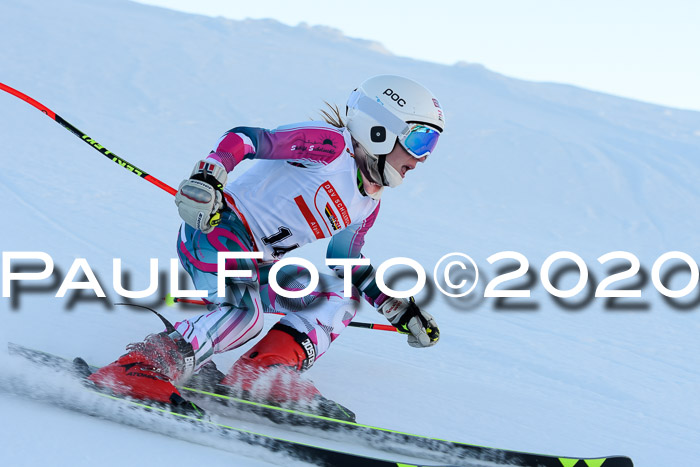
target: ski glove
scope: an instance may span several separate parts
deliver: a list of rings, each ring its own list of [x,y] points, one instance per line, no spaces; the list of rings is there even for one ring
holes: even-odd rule
[[[430,314],[425,311],[421,310],[415,302],[414,297],[407,299],[387,298],[378,308],[379,312],[383,314],[391,324],[395,326],[399,333],[408,334],[408,344],[413,347],[428,347],[437,343],[439,339],[439,330],[435,320]]]
[[[224,168],[206,160],[201,160],[195,166],[189,179],[185,180],[180,184],[175,200],[180,216],[188,225],[205,233],[210,233],[220,221],[220,211],[223,206],[223,188],[226,184],[227,174]]]

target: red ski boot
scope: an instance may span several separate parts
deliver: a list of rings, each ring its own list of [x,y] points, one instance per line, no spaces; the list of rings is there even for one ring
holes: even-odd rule
[[[173,382],[192,373],[194,365],[194,353],[191,345],[177,332],[169,334],[163,331],[162,333],[149,335],[144,342],[127,345],[127,353],[114,362],[96,371],[87,378],[100,388],[108,389],[117,395],[130,397],[136,399],[168,403],[195,414],[202,410],[184,400]]]
[[[310,412],[327,417],[350,421],[355,421],[354,413],[337,403],[322,396],[311,380],[301,378],[300,373],[312,366],[315,360],[315,348],[311,340],[307,335],[287,326],[278,323],[252,348],[237,360],[220,384],[230,387],[232,394],[244,399],[297,410]]]

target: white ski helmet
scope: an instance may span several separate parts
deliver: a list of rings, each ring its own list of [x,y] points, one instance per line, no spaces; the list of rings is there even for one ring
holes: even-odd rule
[[[411,79],[394,75],[380,75],[368,79],[352,92],[348,100],[346,109],[347,127],[355,141],[367,152],[371,163],[375,164],[384,186],[395,186],[401,183],[402,178],[385,172],[393,170],[385,162],[385,156],[392,151],[397,141],[414,157],[421,158],[428,155],[433,151],[439,136],[444,128],[444,116],[438,100],[428,89]]]

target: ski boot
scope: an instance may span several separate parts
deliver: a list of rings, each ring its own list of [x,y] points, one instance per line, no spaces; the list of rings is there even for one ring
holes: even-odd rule
[[[200,369],[188,379],[183,381],[182,385],[188,388],[211,393],[216,393],[226,395],[230,394],[228,390],[220,385],[225,376],[217,367],[213,360],[210,360],[200,367]]]
[[[315,361],[315,348],[309,336],[279,322],[252,348],[237,360],[220,384],[227,387],[231,396],[244,399],[346,421],[355,421],[355,414],[341,405],[324,397],[311,381],[300,377],[300,373],[309,368]]]
[[[173,383],[191,374],[194,367],[194,352],[191,345],[183,339],[180,334],[175,331],[170,333],[164,332],[149,335],[143,342],[127,345],[127,353],[112,363],[96,371],[86,378],[99,388],[108,390],[115,395],[169,404],[174,411],[201,418],[205,413],[194,404],[184,399]]]

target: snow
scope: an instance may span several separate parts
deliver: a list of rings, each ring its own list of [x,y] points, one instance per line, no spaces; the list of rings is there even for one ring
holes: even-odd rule
[[[551,253],[567,249],[585,259],[596,281],[570,303],[578,303],[610,271],[595,260],[604,253],[626,249],[639,257],[646,273],[660,254],[677,249],[698,258],[700,151],[700,113],[654,106],[561,84],[517,81],[474,64],[447,66],[388,55],[376,43],[350,39],[329,28],[289,27],[271,20],[236,21],[185,14],[120,0],[6,1],[0,9],[0,80],[37,99],[121,157],[171,185],[177,185],[227,128],[242,125],[270,127],[317,117],[324,100],[342,105],[349,91],[372,74],[395,73],[415,78],[431,88],[446,109],[447,129],[437,151],[397,189],[387,191],[379,219],[368,236],[364,253],[376,264],[399,255],[417,259],[430,274],[439,257],[456,250],[474,257],[482,274],[478,293],[505,263],[489,264],[486,257],[508,249],[526,254],[536,278],[531,299],[509,299],[506,303],[536,303],[536,310],[496,310],[496,299],[448,299],[432,286],[416,297],[440,322],[441,342],[434,349],[412,349],[399,335],[349,328],[308,374],[322,391],[353,409],[363,423],[484,445],[573,456],[630,455],[638,466],[693,465],[700,437],[700,351],[697,306],[684,310],[669,306],[646,280],[637,310],[610,310],[606,299],[595,298],[579,309],[566,309],[543,291],[538,268]],[[145,288],[149,258],[158,258],[164,272],[172,256],[179,219],[170,196],[115,165],[27,104],[5,93],[0,96],[0,197],[3,208],[2,251],[45,251],[57,262],[54,276],[35,285],[25,284],[0,302],[0,346],[11,341],[63,355],[79,355],[99,365],[112,361],[128,343],[160,328],[152,314],[109,304],[120,301],[111,288],[112,258],[121,257],[135,288]],[[279,464],[279,458],[253,460],[245,447],[237,454],[111,423],[0,392],[2,465],[133,465],[201,463],[251,465]],[[75,257],[87,259],[108,295],[108,301],[92,299],[86,290],[59,300],[53,296]],[[313,244],[298,253],[322,267],[325,244]],[[226,368],[246,347],[216,357],[217,364]],[[367,305],[358,314],[358,320],[382,322]],[[161,309],[171,320],[196,311]],[[4,376],[19,371],[0,353]],[[673,286],[680,289],[688,279],[680,273]],[[575,281],[572,273],[562,278],[562,288]],[[696,291],[679,303],[694,302]]]

